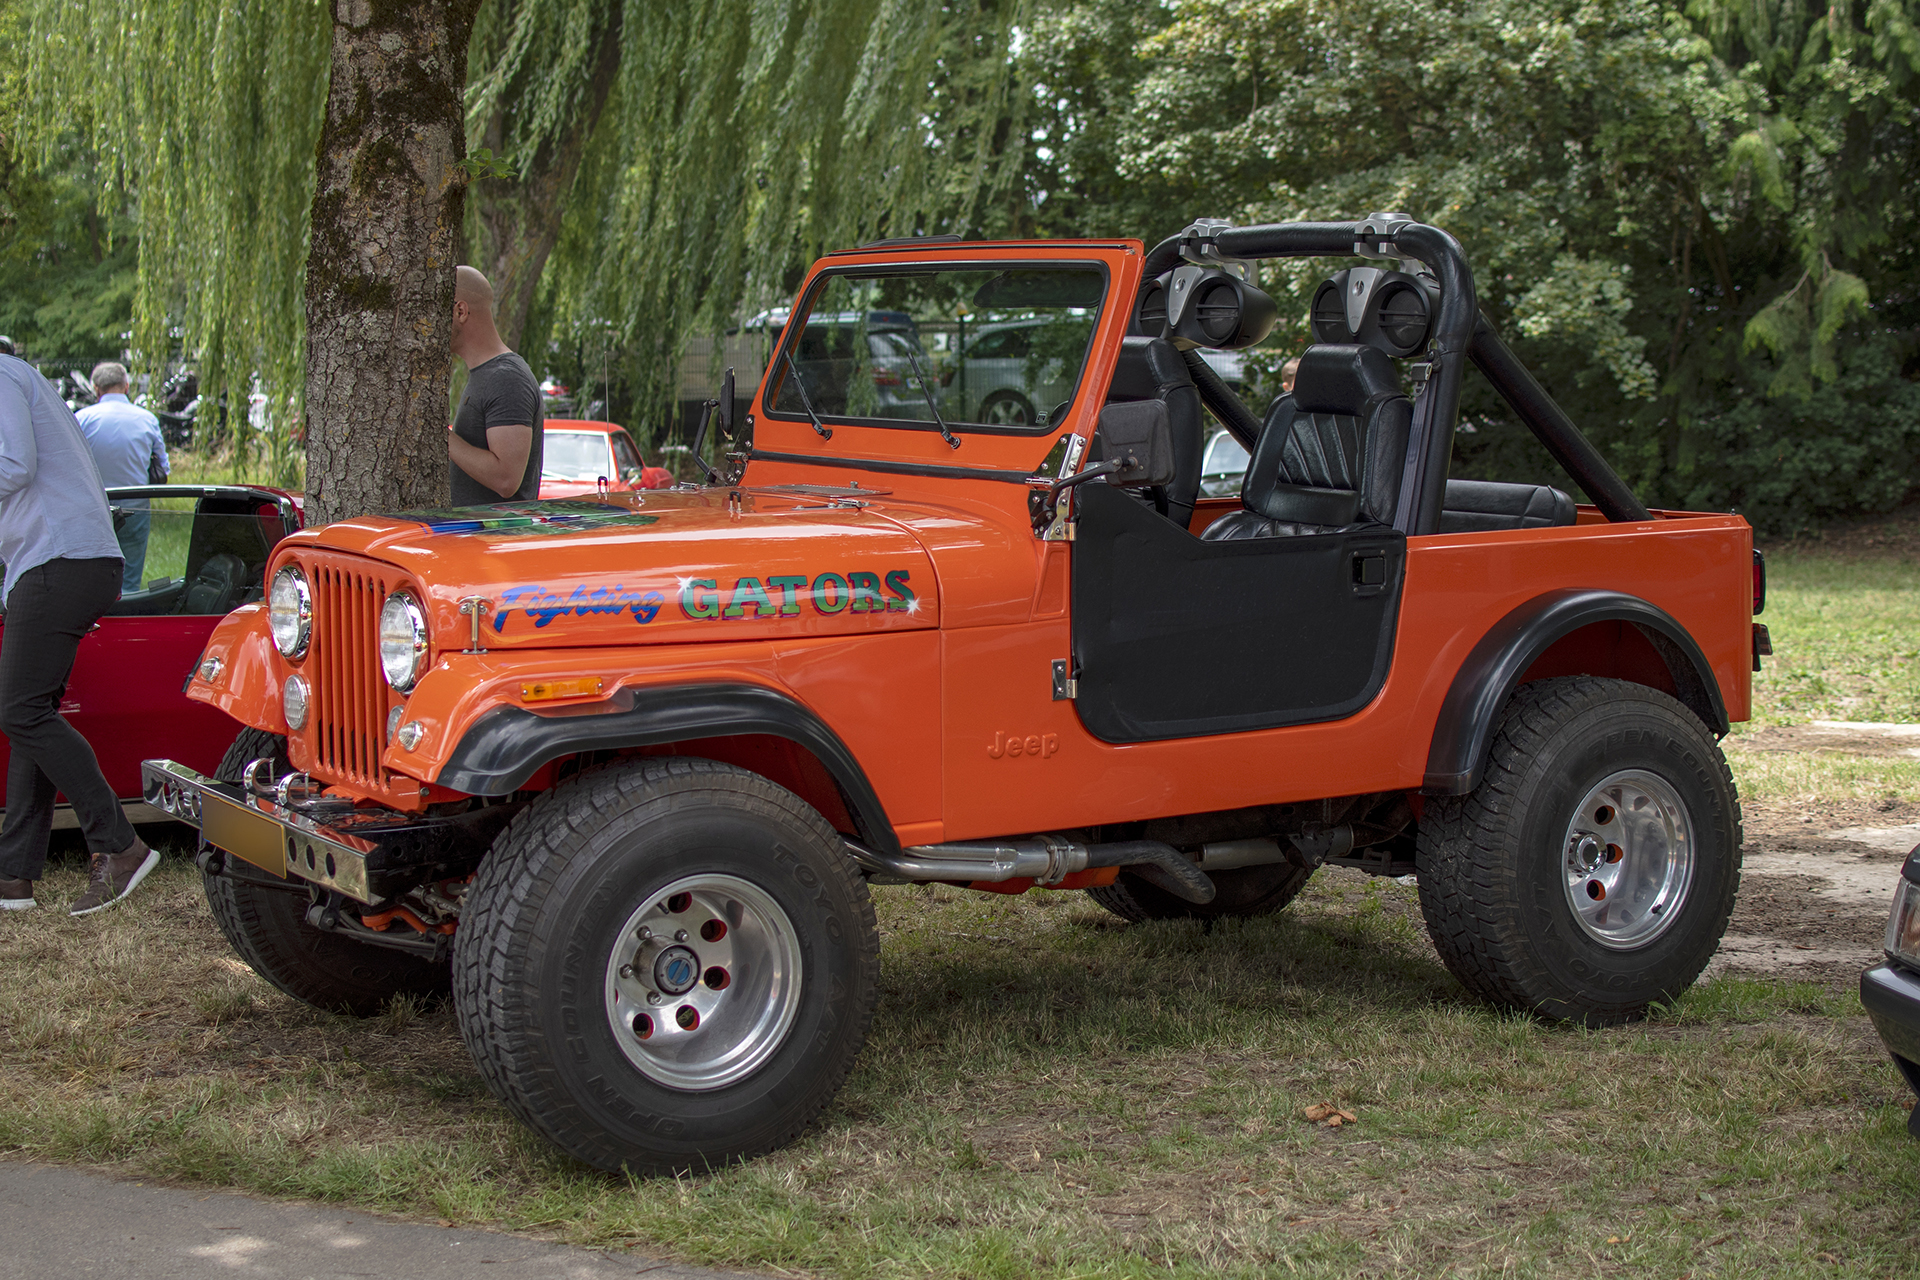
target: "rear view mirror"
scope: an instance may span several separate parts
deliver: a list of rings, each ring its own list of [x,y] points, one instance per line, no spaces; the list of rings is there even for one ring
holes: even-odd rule
[[[730,441],[734,438],[736,382],[734,368],[729,366],[724,374],[719,394],[718,421],[720,430],[724,438]]]

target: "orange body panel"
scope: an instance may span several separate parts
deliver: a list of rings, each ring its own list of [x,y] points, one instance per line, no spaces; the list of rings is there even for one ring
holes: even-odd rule
[[[1119,746],[1095,739],[1051,688],[1051,663],[1071,656],[1071,545],[1034,537],[1025,481],[1064,432],[1090,435],[1125,332],[1126,308],[1108,305],[1098,322],[1083,383],[1063,424],[1029,434],[964,433],[956,450],[933,432],[836,422],[827,441],[803,418],[774,415],[765,385],[754,405],[754,459],[743,487],[611,495],[607,503],[561,504],[530,516],[502,503],[510,528],[458,528],[475,511],[347,521],[286,539],[273,565],[359,559],[415,586],[429,615],[434,652],[404,714],[425,730],[414,751],[388,746],[377,763],[400,780],[390,789],[325,766],[314,742],[293,734],[293,761],[352,792],[405,808],[427,803],[413,783],[434,781],[466,727],[502,704],[565,717],[626,705],[650,688],[725,681],[780,691],[815,713],[859,760],[903,845],[1038,832],[1292,801],[1420,788],[1442,703],[1467,654],[1503,617],[1549,590],[1595,587],[1641,597],[1674,617],[1703,651],[1733,721],[1749,715],[1751,529],[1737,516],[1661,513],[1647,522],[1610,525],[1585,508],[1574,527],[1411,538],[1387,682],[1365,708],[1341,721]],[[210,649],[228,663],[222,679],[192,690],[247,723],[281,729],[280,684],[291,667],[265,642],[265,615],[256,608],[223,623]],[[1658,683],[1665,676],[1633,634],[1604,626],[1568,639],[1537,662],[1531,677],[1589,671]],[[1107,266],[1112,298],[1134,295],[1143,255],[1137,244],[942,246],[927,255],[943,262],[1093,260]],[[599,696],[528,703],[523,684],[598,679]],[[488,602],[478,653],[460,602],[478,595]],[[835,256],[828,268],[914,260],[896,253]],[[1191,527],[1196,533],[1236,503],[1204,500]],[[832,486],[841,497],[780,489],[789,485]],[[969,470],[900,475],[900,465]]]

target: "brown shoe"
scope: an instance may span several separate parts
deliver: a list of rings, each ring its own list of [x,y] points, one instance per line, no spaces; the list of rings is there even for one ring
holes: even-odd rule
[[[33,895],[33,882],[29,880],[0,878],[0,910],[23,910],[35,908],[36,904]]]
[[[159,856],[137,837],[127,852],[116,855],[94,854],[91,861],[89,886],[70,908],[70,915],[78,917],[98,911],[122,899],[133,891],[158,863]]]

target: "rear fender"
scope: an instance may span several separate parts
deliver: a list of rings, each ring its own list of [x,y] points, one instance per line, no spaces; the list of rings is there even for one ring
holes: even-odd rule
[[[542,716],[519,707],[497,706],[477,718],[452,749],[434,781],[444,788],[475,795],[506,795],[521,788],[548,763],[584,753],[672,747],[673,753],[728,761],[764,774],[813,802],[830,821],[846,820],[864,843],[894,853],[900,846],[877,795],[857,759],[822,720],[799,702],[774,690],[751,685],[718,683],[640,690],[633,708],[588,715]],[[822,795],[828,782],[838,795]]]
[[[1480,640],[1456,674],[1435,726],[1422,791],[1430,795],[1462,795],[1472,791],[1479,781],[1503,707],[1520,683],[1559,675],[1586,674],[1623,678],[1668,692],[1688,707],[1717,736],[1730,728],[1723,695],[1699,646],[1679,623],[1657,605],[1623,593],[1595,590],[1565,590],[1542,595],[1510,612]]]

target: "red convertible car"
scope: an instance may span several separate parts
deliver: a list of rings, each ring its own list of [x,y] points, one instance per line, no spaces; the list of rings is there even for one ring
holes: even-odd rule
[[[108,490],[116,522],[138,513],[129,500],[148,500],[150,527],[141,590],[124,595],[80,645],[61,710],[94,748],[103,771],[133,822],[166,820],[141,801],[140,761],[158,754],[174,755],[211,774],[241,727],[207,703],[188,700],[183,690],[216,623],[228,612],[262,598],[264,565],[279,539],[302,525],[301,505],[296,495],[265,487],[162,485]],[[75,826],[71,810],[62,804],[54,825]],[[11,748],[0,734],[0,777],[4,774]],[[4,644],[4,616],[0,613],[0,644]]]

